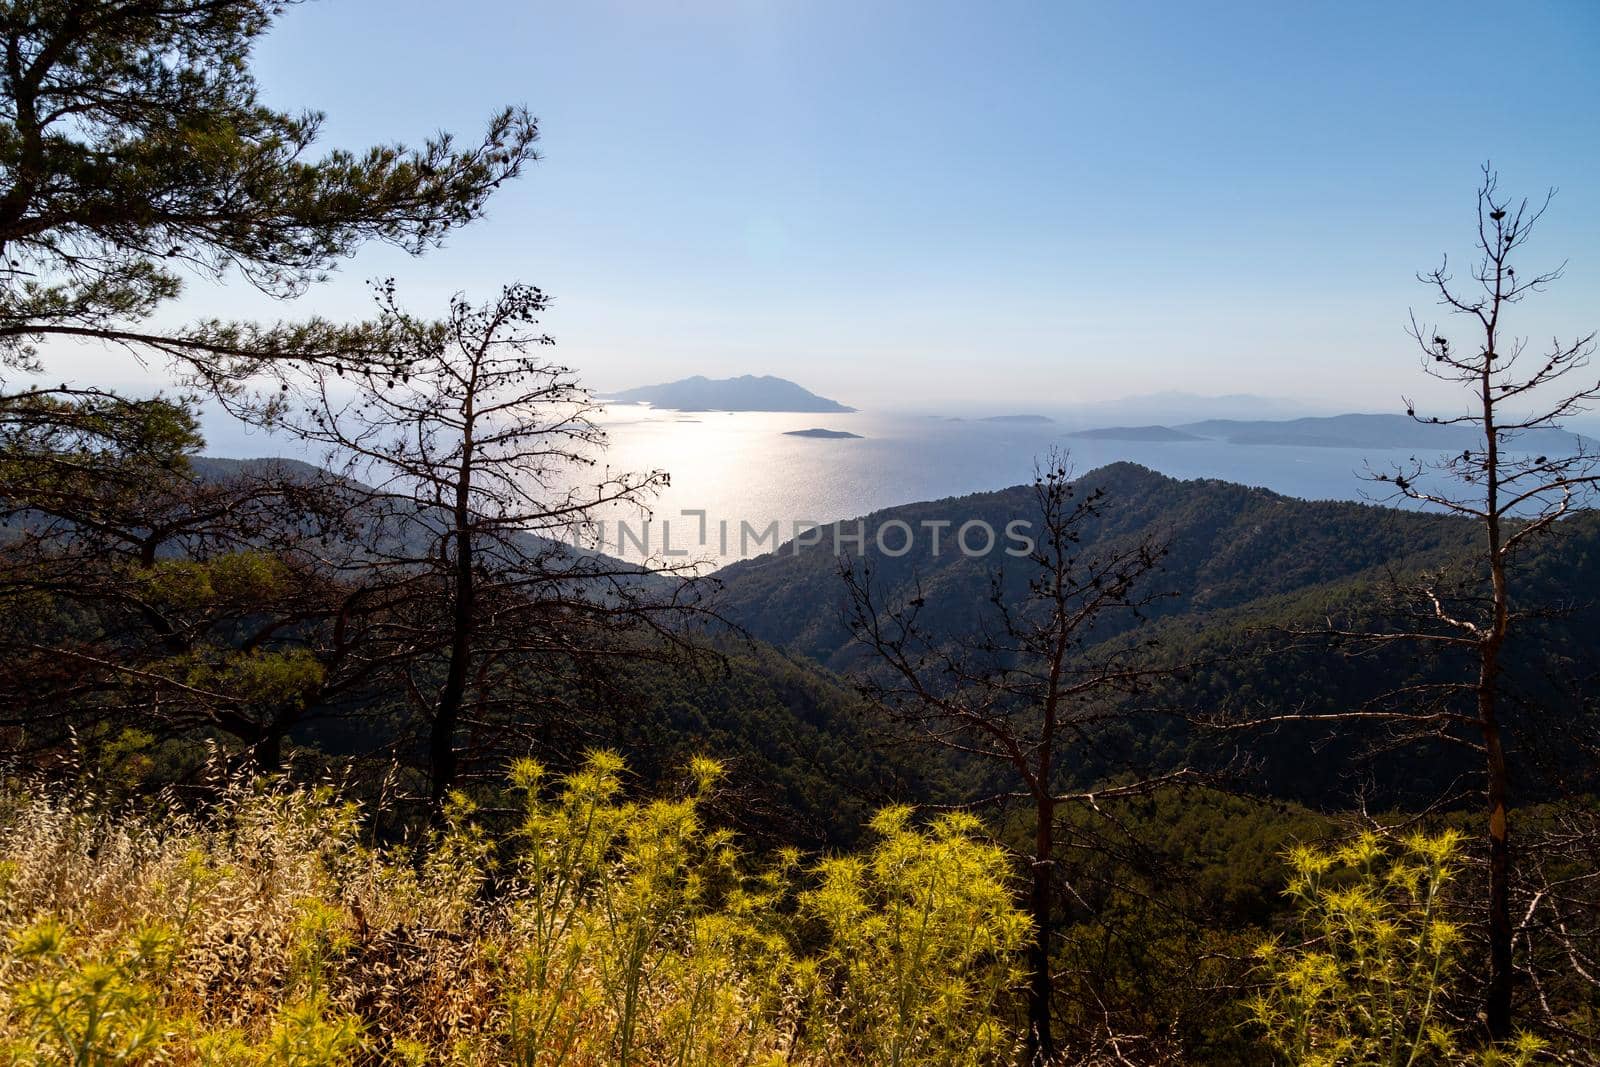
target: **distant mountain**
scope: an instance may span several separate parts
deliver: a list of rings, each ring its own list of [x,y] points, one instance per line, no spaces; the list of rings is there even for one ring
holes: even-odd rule
[[[208,456],[196,456],[190,458],[190,464],[197,477],[205,481],[221,482],[231,478],[253,477],[260,478],[278,478],[288,481],[310,483],[327,476],[327,472],[316,465],[297,459],[285,457],[267,457],[243,459]]]
[[[1171,424],[1205,418],[1250,419],[1299,417],[1317,412],[1317,408],[1300,401],[1247,394],[1203,395],[1178,391],[1162,391],[1115,400],[1075,406],[1073,413],[1102,423],[1112,420]]]
[[[1211,419],[1180,424],[1174,427],[1156,425],[1104,427],[1075,432],[1067,436],[1089,439],[1144,442],[1218,440],[1237,445],[1388,449],[1412,449],[1443,452],[1475,447],[1480,437],[1474,426],[1421,423],[1408,416],[1391,414],[1348,414],[1283,420],[1251,420]],[[1528,431],[1518,435],[1511,446],[1517,451],[1541,452],[1559,455],[1570,454],[1586,443],[1592,447],[1594,442],[1575,433],[1556,429]]]
[[[1008,414],[984,417],[978,421],[988,422],[1036,424],[1048,423],[1054,421],[1051,417],[1037,414]]]
[[[1449,451],[1476,446],[1482,437],[1472,425],[1428,424],[1400,414],[1347,414],[1286,420],[1238,420],[1214,419],[1178,425],[1176,429],[1196,436],[1224,440],[1232,444],[1286,446],[1432,450]],[[1586,440],[1563,429],[1532,430],[1518,435],[1513,446],[1516,450],[1569,454]]]
[[[849,413],[856,409],[812,393],[793,382],[778,377],[746,375],[734,378],[710,379],[699,375],[674,382],[631,389],[609,395],[606,399],[623,403],[649,403],[652,407],[685,411],[719,411]]]
[[[862,435],[846,431],[821,428],[810,428],[808,429],[785,431],[784,436],[827,439],[862,439]]]
[[[1068,434],[1069,437],[1098,440],[1151,442],[1186,441],[1197,441],[1205,439],[1197,435],[1163,426],[1109,427],[1079,431]]]

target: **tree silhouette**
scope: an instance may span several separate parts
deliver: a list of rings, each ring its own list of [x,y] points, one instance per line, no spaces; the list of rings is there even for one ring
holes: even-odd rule
[[[1486,589],[1464,602],[1435,589],[1424,590],[1444,631],[1430,640],[1465,642],[1477,659],[1472,689],[1474,722],[1484,762],[1487,807],[1489,971],[1483,1011],[1490,1036],[1505,1039],[1512,1030],[1513,943],[1510,797],[1503,731],[1503,654],[1508,637],[1528,616],[1515,600],[1511,570],[1516,554],[1531,540],[1545,535],[1562,516],[1587,503],[1598,480],[1599,457],[1581,442],[1570,454],[1526,456],[1515,451],[1519,436],[1533,430],[1556,428],[1600,396],[1600,381],[1587,372],[1596,336],[1594,332],[1566,343],[1556,339],[1545,353],[1529,354],[1526,340],[1510,332],[1503,318],[1511,307],[1560,278],[1562,270],[1518,273],[1514,263],[1550,202],[1550,193],[1538,206],[1500,194],[1495,172],[1486,164],[1477,197],[1477,255],[1468,289],[1458,288],[1445,263],[1420,277],[1438,292],[1440,304],[1454,315],[1466,317],[1475,335],[1471,343],[1455,347],[1440,329],[1422,326],[1413,316],[1411,331],[1423,354],[1423,370],[1435,378],[1464,388],[1472,397],[1472,411],[1444,417],[1421,415],[1409,400],[1406,407],[1413,418],[1439,425],[1471,424],[1481,432],[1481,446],[1432,465],[1419,464],[1382,475],[1403,499],[1425,502],[1481,523]]]
[[[462,148],[444,134],[413,150],[394,144],[308,157],[324,121],[320,113],[287,114],[263,105],[249,65],[251,48],[287,4],[274,0],[13,0],[0,6],[0,293],[0,363],[37,368],[40,342],[62,338],[87,339],[169,357],[209,387],[234,395],[251,376],[284,360],[356,361],[383,358],[389,347],[380,323],[341,325],[319,319],[269,325],[208,321],[169,331],[146,325],[155,311],[181,294],[185,268],[206,277],[236,274],[270,296],[298,295],[336,261],[375,239],[419,253],[482,214],[488,195],[531,160],[538,128],[526,111],[512,108],[493,116],[482,142]]]
[[[535,350],[552,342],[537,326],[548,299],[536,287],[511,285],[483,307],[454,297],[441,324],[412,318],[398,307],[391,283],[378,292],[382,327],[401,343],[383,369],[373,366],[315,368],[278,424],[328,450],[330,464],[343,479],[360,547],[338,565],[345,579],[370,590],[386,604],[374,635],[375,649],[425,725],[431,801],[437,808],[458,778],[460,732],[468,715],[479,732],[523,721],[537,698],[531,692],[553,661],[595,663],[614,655],[645,655],[622,638],[641,629],[672,642],[671,622],[695,602],[693,587],[588,550],[583,535],[606,507],[641,505],[666,478],[659,472],[587,475],[605,436],[590,418],[596,406],[566,368],[536,358]]]

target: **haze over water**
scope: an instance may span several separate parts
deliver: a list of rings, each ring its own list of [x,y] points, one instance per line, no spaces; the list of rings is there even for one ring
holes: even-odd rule
[[[673,481],[656,499],[650,530],[650,547],[661,552],[663,519],[669,524],[670,548],[717,565],[773,548],[750,534],[741,552],[741,522],[761,532],[776,520],[786,542],[800,526],[857,517],[894,505],[995,490],[1032,480],[1035,460],[1054,448],[1067,449],[1074,470],[1082,474],[1115,461],[1131,461],[1180,479],[1219,478],[1306,499],[1365,500],[1378,489],[1361,477],[1367,463],[1378,469],[1416,454],[1415,450],[1235,445],[1217,441],[1144,442],[1082,439],[1067,436],[1086,425],[1063,418],[1041,423],[980,420],[941,414],[706,412],[658,411],[642,405],[610,405],[599,420],[611,437],[605,461],[614,470],[666,469]],[[857,440],[787,436],[787,432],[813,427],[861,434]],[[699,519],[682,511],[705,511],[708,543],[699,545]],[[641,517],[618,513],[636,534],[643,530]],[[617,551],[615,529],[607,528],[608,551]],[[726,551],[718,532],[720,521],[729,524]],[[621,554],[637,558],[637,548],[625,543]]]

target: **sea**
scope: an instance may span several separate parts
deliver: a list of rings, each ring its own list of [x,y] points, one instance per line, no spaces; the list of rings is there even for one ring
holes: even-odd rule
[[[1415,450],[1235,445],[1213,440],[1150,442],[1071,438],[1081,425],[1066,417],[996,420],[945,413],[855,413],[679,412],[638,405],[611,405],[598,417],[609,438],[603,467],[616,471],[665,471],[671,482],[655,496],[647,516],[635,510],[610,512],[600,526],[606,552],[632,559],[654,556],[713,568],[775,547],[767,535],[775,522],[785,542],[817,525],[863,516],[889,506],[994,490],[1031,481],[1037,464],[1058,449],[1078,474],[1115,462],[1130,461],[1179,479],[1223,479],[1309,500],[1365,500],[1388,503],[1388,495],[1363,474],[1410,460]],[[788,432],[813,429],[848,432],[852,438],[794,437]]]

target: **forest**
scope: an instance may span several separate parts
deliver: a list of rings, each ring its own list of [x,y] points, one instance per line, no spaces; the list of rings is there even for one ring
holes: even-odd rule
[[[0,0],[0,1011],[0,1063],[24,1065],[1017,1065],[1511,1065],[1600,1063],[1600,604],[1600,451],[1534,455],[1517,441],[1558,428],[1600,398],[1593,333],[1541,345],[1536,300],[1562,272],[1516,271],[1534,226],[1561,237],[1551,199],[1507,194],[1488,165],[1462,217],[1477,259],[1420,276],[1444,321],[1411,324],[1419,371],[1454,389],[1459,407],[1406,412],[1463,450],[1369,472],[1375,503],[1310,502],[1220,480],[1179,480],[1129,462],[1079,472],[1066,452],[1040,456],[1032,483],[883,510],[867,525],[1028,521],[1036,535],[1021,556],[832,551],[831,530],[710,573],[676,560],[622,561],[583,544],[585,524],[619,506],[644,510],[671,473],[609,465],[597,400],[544,331],[552,295],[522,280],[419,310],[399,277],[375,280],[367,319],[184,320],[171,309],[196,278],[247,286],[294,313],[343,259],[372,244],[423,257],[469,226],[538,158],[539,123],[520,106],[490,114],[480,135],[355,150],[321,148],[322,115],[276,111],[261,99],[251,51],[283,13],[271,0]],[[63,347],[87,345],[163,373],[145,393],[58,378]],[[295,459],[225,459],[207,453],[206,412],[273,435]]]

